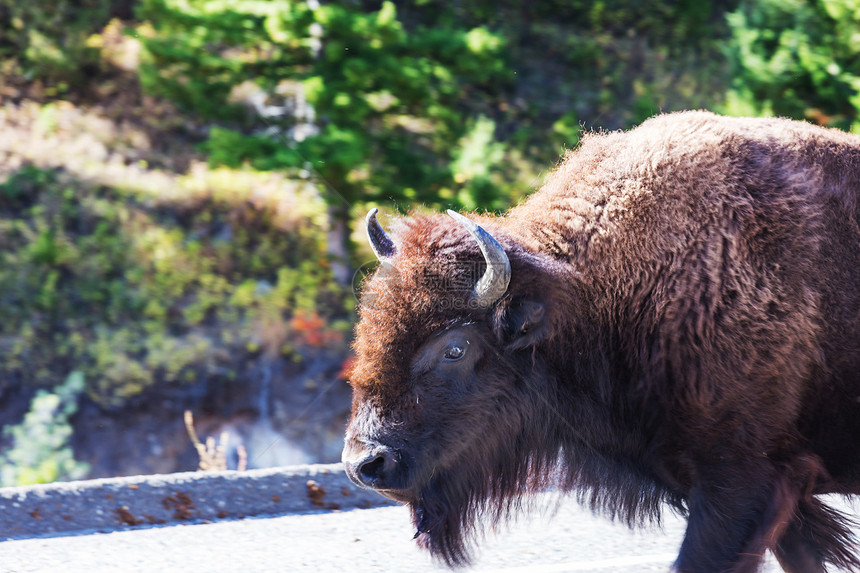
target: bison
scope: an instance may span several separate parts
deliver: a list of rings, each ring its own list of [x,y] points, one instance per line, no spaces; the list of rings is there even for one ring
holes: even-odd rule
[[[419,544],[452,567],[468,562],[478,526],[507,518],[533,492],[549,486],[572,493],[591,508],[632,525],[658,520],[665,505],[687,516],[687,528],[674,568],[679,572],[752,572],[769,549],[788,572],[820,572],[828,565],[860,569],[850,519],[822,502],[819,494],[860,494],[860,137],[786,119],[727,118],[701,111],[656,116],[629,132],[591,134],[554,169],[540,190],[503,216],[414,214],[382,229],[371,210],[366,228],[381,267],[363,284],[350,378],[354,398],[342,460],[352,481],[410,506]]]

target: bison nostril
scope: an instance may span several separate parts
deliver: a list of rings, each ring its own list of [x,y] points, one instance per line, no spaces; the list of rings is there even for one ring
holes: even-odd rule
[[[361,463],[359,470],[360,476],[368,481],[378,480],[382,476],[386,460],[384,454],[379,454]]]
[[[348,446],[344,451],[343,459],[345,471],[350,479],[359,486],[379,490],[396,489],[403,478],[403,467],[400,461],[401,455],[399,451],[377,443],[374,443],[362,448]]]

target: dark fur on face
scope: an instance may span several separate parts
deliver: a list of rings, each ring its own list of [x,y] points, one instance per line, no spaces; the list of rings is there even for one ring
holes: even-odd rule
[[[418,215],[396,222],[390,233],[398,250],[364,286],[355,341],[354,402],[344,457],[352,476],[411,506],[419,543],[451,566],[468,562],[470,544],[485,523],[499,523],[528,502],[529,494],[551,486],[573,493],[586,505],[632,525],[658,520],[664,503],[689,517],[688,529],[675,567],[678,571],[754,572],[769,549],[788,571],[820,571],[825,563],[860,570],[849,520],[815,497],[824,493],[860,493],[860,267],[860,138],[787,120],[725,118],[698,112],[657,117],[631,132],[590,136],[556,168],[542,189],[504,217],[472,217],[501,243],[511,263],[511,282],[506,294],[489,309],[470,304],[471,289],[486,266],[474,239],[445,215]]]

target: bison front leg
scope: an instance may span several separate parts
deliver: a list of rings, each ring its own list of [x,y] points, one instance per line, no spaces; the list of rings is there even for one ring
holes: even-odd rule
[[[689,516],[688,525],[675,568],[678,573],[754,573],[759,570],[766,550],[775,546],[790,521],[797,499],[781,481],[777,480],[776,484],[762,480],[762,474],[751,473],[750,479],[739,479],[737,474],[721,480],[714,476],[694,487],[689,498]]]

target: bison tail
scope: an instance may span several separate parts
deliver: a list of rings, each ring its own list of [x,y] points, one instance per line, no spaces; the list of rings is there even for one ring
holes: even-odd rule
[[[826,505],[816,498],[799,499],[794,516],[773,550],[780,563],[786,571],[806,571],[811,564],[829,563],[841,569],[860,572],[860,560],[857,556],[857,540],[850,528],[858,526],[852,519],[840,512]]]

